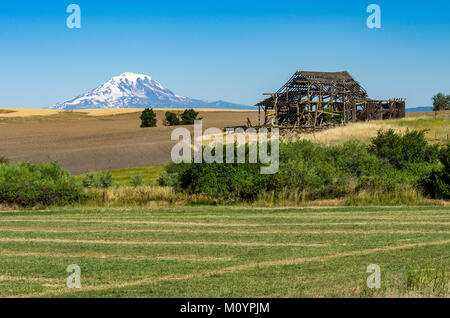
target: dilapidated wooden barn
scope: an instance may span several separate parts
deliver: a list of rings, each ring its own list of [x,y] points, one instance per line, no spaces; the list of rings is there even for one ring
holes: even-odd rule
[[[271,96],[256,105],[259,109],[259,126],[304,130],[312,130],[364,120],[377,120],[393,118],[400,118],[405,116],[405,100],[401,99],[377,100],[369,99],[366,91],[347,71],[339,72],[319,72],[299,71],[294,74],[284,86],[274,93],[266,94]],[[264,111],[263,116],[260,111]]]

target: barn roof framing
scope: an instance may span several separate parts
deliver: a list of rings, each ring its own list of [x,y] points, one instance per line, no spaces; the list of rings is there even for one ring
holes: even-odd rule
[[[265,113],[264,126],[274,126],[294,128],[316,128],[330,125],[330,115],[335,123],[339,117],[342,125],[350,121],[399,117],[404,117],[405,100],[393,99],[386,101],[369,100],[367,92],[347,71],[335,72],[321,72],[299,71],[294,73],[288,81],[275,93],[265,94],[271,96],[256,105],[259,109],[263,108]]]

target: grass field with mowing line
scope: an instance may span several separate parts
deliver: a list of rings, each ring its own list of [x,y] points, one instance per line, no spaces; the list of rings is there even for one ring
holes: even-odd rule
[[[96,208],[66,208],[38,211],[0,212],[0,297],[297,297],[422,296],[449,297],[450,247],[450,209],[445,206],[430,207],[380,207],[284,208],[208,207],[136,208],[120,209]],[[364,284],[368,275],[366,271],[368,264],[379,264],[382,272],[382,289],[368,291]],[[71,264],[78,264],[81,269],[82,288],[78,290],[66,288],[67,268]],[[419,280],[420,285],[410,283]]]

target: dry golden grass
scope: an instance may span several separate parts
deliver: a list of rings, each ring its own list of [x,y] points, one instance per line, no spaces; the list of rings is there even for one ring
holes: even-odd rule
[[[375,137],[378,131],[392,129],[398,133],[403,133],[408,130],[427,130],[426,136],[429,141],[448,141],[450,129],[450,111],[435,112],[431,112],[409,115],[408,113],[407,118],[377,121],[350,123],[345,126],[337,127],[314,133],[310,133],[302,135],[296,139],[303,139],[324,144],[330,145],[342,143],[351,140],[357,140],[364,143],[369,142],[371,138]]]
[[[178,199],[177,193],[175,193],[174,189],[170,187],[150,186],[142,186],[138,187],[123,187],[111,188],[106,191],[106,200],[109,201],[130,200],[131,201],[149,200],[160,201],[168,201],[170,202]]]
[[[280,137],[284,141],[288,141],[307,140],[328,145],[339,144],[351,140],[357,140],[366,143],[370,141],[370,139],[376,136],[379,129],[393,129],[397,132],[403,133],[408,129],[405,127],[399,127],[394,124],[387,124],[380,121],[374,121],[372,122],[367,122],[351,123],[346,126],[337,127],[314,133],[306,133],[294,138],[290,138]],[[215,142],[222,143],[226,143],[225,137],[226,133],[220,134],[211,134],[199,137],[198,139],[202,139],[202,143],[204,146],[214,144]],[[257,135],[252,135],[253,140],[257,140]],[[194,146],[191,145],[191,149],[195,150]]]
[[[254,202],[249,203],[243,202],[237,202],[240,208],[245,207],[268,207],[272,208],[277,207],[331,207],[352,205],[359,206],[379,206],[385,204],[400,206],[423,205],[449,206],[450,202],[443,200],[430,199],[425,197],[416,189],[405,188],[404,190],[391,193],[369,193],[365,191],[356,191],[352,194],[347,196],[333,199],[316,200],[310,197],[309,193],[305,190],[301,191],[297,191],[290,189],[284,189],[276,193],[273,191],[269,191],[261,193]],[[91,199],[87,203],[88,206],[120,207],[127,206],[180,206],[188,204],[217,204],[217,200],[204,194],[190,194],[183,192],[177,192],[173,188],[153,185],[145,185],[136,187],[123,185],[113,187],[106,189],[85,189]]]
[[[108,116],[132,113],[142,112],[143,108],[123,108],[101,109],[85,109],[73,111],[64,110],[44,109],[20,108],[9,108],[5,109],[0,109],[0,117],[5,118],[29,117],[36,116],[52,116],[63,115],[69,113],[86,115],[95,117]],[[184,111],[184,109],[160,108],[154,110],[163,111],[171,111],[175,112]],[[221,111],[218,109],[195,109],[196,111],[207,112],[214,112]],[[253,110],[226,110],[233,112],[247,112]]]
[[[303,139],[330,145],[331,144],[337,144],[351,140],[357,140],[365,143],[377,135],[377,131],[381,129],[394,129],[395,131],[403,133],[408,128],[396,126],[394,123],[378,121],[373,121],[369,122],[350,123],[346,126],[333,128],[315,133],[301,135],[298,139],[302,140]]]
[[[60,111],[48,109],[38,109],[16,108],[9,108],[7,109],[1,109],[0,113],[2,118],[26,117],[33,116],[49,116],[54,115],[59,113]]]
[[[364,122],[349,123],[346,125],[324,130],[314,133],[306,133],[294,138],[284,138],[282,139],[288,141],[303,140],[308,140],[328,145],[339,144],[351,140],[357,140],[364,143],[368,143],[370,139],[376,137],[378,131],[392,129],[398,133],[403,133],[409,130],[427,130],[426,136],[429,141],[447,141],[450,130],[450,111],[442,111],[440,112],[431,112],[409,113],[406,118],[399,119],[383,120]],[[225,133],[221,134],[214,134],[203,137],[203,145],[210,144],[218,140],[225,142]]]

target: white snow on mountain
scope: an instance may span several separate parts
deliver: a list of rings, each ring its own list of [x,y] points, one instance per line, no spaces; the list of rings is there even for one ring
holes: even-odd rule
[[[176,95],[170,90],[164,87],[158,82],[147,75],[126,72],[118,76],[113,77],[108,81],[89,92],[57,104],[50,108],[59,109],[67,109],[112,108],[126,108],[163,107],[172,108],[189,107],[204,108],[208,107],[219,108],[245,108],[246,106],[242,105],[238,105],[221,101],[216,102],[212,102],[185,97]]]

